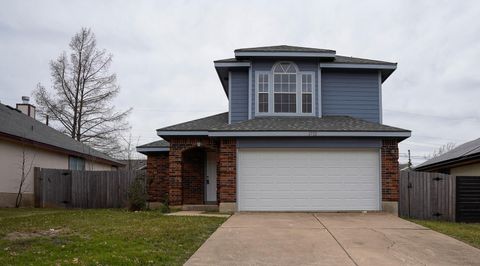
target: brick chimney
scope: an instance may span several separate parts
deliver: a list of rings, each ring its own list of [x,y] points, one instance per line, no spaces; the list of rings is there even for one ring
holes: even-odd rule
[[[36,113],[36,108],[35,106],[30,104],[29,102],[30,98],[27,96],[22,96],[22,103],[20,103],[16,104],[16,109],[20,110],[23,113],[35,119]]]

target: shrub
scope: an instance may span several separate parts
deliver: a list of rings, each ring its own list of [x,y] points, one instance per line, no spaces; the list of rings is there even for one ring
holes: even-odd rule
[[[128,205],[129,210],[134,211],[144,210],[146,209],[148,196],[146,192],[145,185],[145,180],[141,178],[136,178],[132,183],[129,188],[128,191],[128,197],[129,207]]]
[[[163,203],[160,208],[159,211],[162,213],[170,213],[171,210],[170,210],[168,198],[168,194],[167,193],[164,197]]]

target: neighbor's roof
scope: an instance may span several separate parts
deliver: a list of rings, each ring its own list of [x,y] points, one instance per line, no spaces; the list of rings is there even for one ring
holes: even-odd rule
[[[219,114],[187,122],[163,128],[157,129],[157,133],[160,135],[170,132],[179,132],[180,135],[185,131],[214,132],[307,132],[362,132],[409,133],[411,131],[376,123],[371,122],[347,116],[301,117],[256,117],[252,119],[236,123],[228,124],[228,113]]]
[[[421,164],[414,169],[421,170],[428,169],[432,167],[435,167],[441,164],[447,165],[450,163],[456,163],[460,161],[468,160],[475,156],[480,156],[480,137],[478,139],[465,143],[437,157],[431,159]]]
[[[156,141],[142,145],[136,147],[139,148],[149,148],[153,147],[158,148],[162,148],[169,147],[169,142],[165,140],[160,140]]]
[[[86,156],[91,156],[108,161],[116,165],[122,165],[122,163],[105,154],[98,151],[80,142],[75,140],[64,134],[22,113],[18,110],[12,107],[0,104],[0,134],[11,137],[29,140],[57,148]]]
[[[314,48],[304,47],[295,46],[283,45],[279,45],[275,46],[266,46],[260,47],[244,48],[236,49],[235,52],[300,52],[319,53],[333,53],[337,52],[335,50],[325,49]]]
[[[147,154],[153,152],[164,152],[168,151],[170,146],[169,142],[168,142],[164,140],[160,140],[142,145],[136,147],[138,153],[139,152],[145,154]]]
[[[147,164],[147,160],[143,159],[129,159],[131,160],[126,159],[124,160],[118,160],[121,162],[125,165],[125,168],[129,170],[140,170],[145,169]],[[131,169],[128,169],[129,168]]]

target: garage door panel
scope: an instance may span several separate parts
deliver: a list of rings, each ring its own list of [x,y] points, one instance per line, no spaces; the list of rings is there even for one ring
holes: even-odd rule
[[[266,211],[313,211],[356,210],[378,210],[380,194],[379,189],[379,155],[378,150],[370,149],[345,150],[303,149],[240,149],[238,153],[238,198],[239,210]]]

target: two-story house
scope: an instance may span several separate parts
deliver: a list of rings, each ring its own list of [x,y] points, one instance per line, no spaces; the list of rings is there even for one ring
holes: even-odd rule
[[[189,207],[189,205],[218,205],[221,211],[342,211],[383,210],[396,212],[399,194],[398,143],[410,136],[411,131],[382,124],[382,85],[396,68],[396,63],[341,56],[332,50],[287,46],[277,46],[239,49],[235,50],[235,58],[215,61],[215,68],[229,102],[228,112],[158,129],[157,133],[163,140],[137,147],[138,151],[148,156],[148,175],[152,177],[149,190],[151,201],[161,201],[167,197],[170,205]]]

